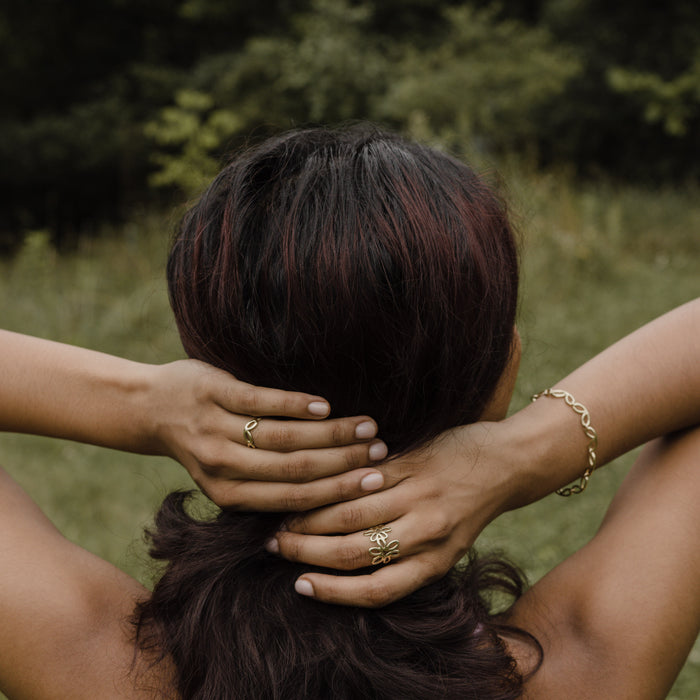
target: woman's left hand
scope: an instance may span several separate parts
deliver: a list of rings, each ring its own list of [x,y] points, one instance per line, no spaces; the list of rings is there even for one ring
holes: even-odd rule
[[[287,524],[288,530],[279,532],[267,548],[290,560],[342,570],[354,570],[372,565],[372,556],[368,549],[375,544],[362,532],[381,524],[389,526],[388,541],[399,540],[397,559],[367,575],[358,576],[326,575],[318,573],[303,574],[295,586],[297,592],[330,603],[368,607],[384,606],[441,577],[465,555],[482,529],[498,515],[512,506],[513,494],[518,492],[515,469],[509,468],[522,461],[521,453],[513,449],[513,438],[505,421],[479,423],[449,430],[427,447],[378,466],[385,478],[385,489],[358,499],[333,505],[292,518]]]

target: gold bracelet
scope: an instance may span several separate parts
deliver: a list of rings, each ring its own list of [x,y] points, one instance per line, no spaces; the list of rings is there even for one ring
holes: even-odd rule
[[[577,402],[571,394],[564,390],[558,389],[547,389],[539,393],[533,395],[531,401],[535,401],[542,396],[548,396],[554,398],[563,398],[566,404],[572,408],[581,418],[581,422],[584,433],[588,437],[590,441],[587,447],[588,459],[588,467],[581,477],[579,483],[574,485],[557,489],[556,493],[561,496],[567,497],[572,495],[581,493],[586,489],[590,477],[597,465],[597,460],[596,451],[598,444],[598,438],[597,433],[591,424],[589,412],[583,404]]]

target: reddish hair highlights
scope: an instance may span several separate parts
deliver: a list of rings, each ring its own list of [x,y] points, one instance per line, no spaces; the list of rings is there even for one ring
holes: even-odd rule
[[[182,222],[168,261],[169,293],[186,353],[225,369],[247,382],[319,394],[329,399],[335,415],[369,414],[377,420],[381,435],[394,455],[424,443],[451,426],[478,420],[507,363],[512,343],[518,284],[517,251],[502,202],[469,167],[449,156],[366,126],[337,131],[320,129],[294,132],[267,141],[235,158],[218,176]],[[136,611],[140,647],[155,647],[176,662],[178,691],[185,698],[476,698],[516,698],[521,692],[521,678],[498,636],[484,594],[498,588],[518,597],[523,584],[516,570],[501,559],[471,559],[467,567],[379,611],[322,605],[293,592],[293,580],[310,567],[287,562],[265,552],[262,545],[276,530],[285,515],[222,513],[213,521],[199,521],[186,514],[184,494],[171,494],[164,502],[151,535],[153,557],[170,562],[151,599]]]
[[[469,167],[443,153],[373,130],[358,128],[344,131],[313,130],[293,133],[268,141],[235,159],[217,177],[196,206],[186,216],[167,265],[171,300],[186,353],[228,370],[244,381],[324,395],[337,415],[367,414],[377,419],[383,439],[395,453],[424,442],[450,426],[478,420],[504,369],[511,349],[517,299],[518,273],[516,249],[502,203]]]

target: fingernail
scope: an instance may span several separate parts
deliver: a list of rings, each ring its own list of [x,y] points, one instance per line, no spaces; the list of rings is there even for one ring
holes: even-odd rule
[[[330,412],[330,407],[328,403],[319,401],[315,401],[308,404],[307,408],[308,412],[314,415],[325,416]]]
[[[281,531],[288,531],[289,529],[288,523],[285,521],[284,521],[280,524],[279,529]]]
[[[374,423],[367,421],[357,424],[355,431],[355,436],[359,439],[366,439],[374,437],[376,433],[376,427]]]
[[[383,475],[379,473],[372,473],[362,478],[360,484],[362,489],[366,491],[371,491],[379,488],[383,485],[384,481]]]
[[[312,597],[314,596],[314,592],[312,584],[308,580],[302,579],[298,579],[295,583],[295,588],[296,592],[302,595]]]
[[[378,442],[370,446],[369,451],[369,455],[370,459],[377,461],[383,459],[387,456],[388,452],[388,448],[384,442]]]
[[[275,538],[271,538],[264,545],[266,550],[271,553],[279,553],[279,541]]]

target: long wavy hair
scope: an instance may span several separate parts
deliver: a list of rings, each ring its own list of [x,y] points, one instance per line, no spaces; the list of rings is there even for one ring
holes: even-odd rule
[[[336,416],[371,414],[393,456],[424,444],[448,428],[478,420],[510,358],[517,301],[518,270],[516,246],[503,202],[469,167],[450,156],[366,125],[338,130],[317,129],[289,132],[242,152],[226,166],[181,222],[167,264],[170,297],[185,351],[252,383],[315,393],[328,398]],[[287,515],[221,511],[212,519],[192,516],[185,493],[167,496],[149,533],[152,557],[167,564],[151,598],[135,610],[137,647],[174,661],[176,690],[182,698],[259,700],[460,698],[505,699],[521,695],[523,678],[498,633],[528,634],[508,627],[491,609],[492,593],[499,591],[516,599],[524,589],[521,574],[502,558],[469,556],[467,563],[402,600],[375,610],[327,605],[294,593],[295,578],[314,567],[286,561],[265,551],[264,544]]]

